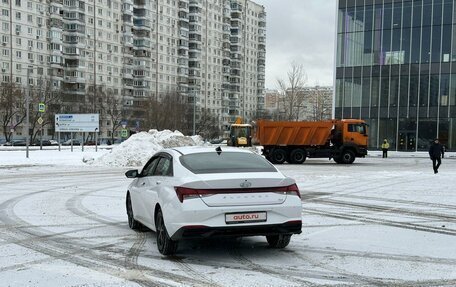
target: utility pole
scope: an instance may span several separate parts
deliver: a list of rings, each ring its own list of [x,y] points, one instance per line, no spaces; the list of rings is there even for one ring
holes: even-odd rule
[[[193,135],[196,135],[196,92],[194,92],[193,101]]]
[[[29,80],[30,72],[30,68],[34,69],[33,68],[33,66],[28,66],[27,73],[27,85],[26,102],[26,121],[25,125],[26,131],[26,158],[29,158],[29,143],[30,145],[29,138],[29,110],[30,102],[29,104],[30,98],[30,91],[31,89]]]

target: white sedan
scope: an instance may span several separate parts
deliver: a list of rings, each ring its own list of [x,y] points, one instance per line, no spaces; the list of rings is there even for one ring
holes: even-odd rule
[[[212,147],[182,147],[163,150],[154,155],[146,164],[141,172],[134,170],[126,171],[126,177],[134,179],[128,188],[126,196],[126,206],[129,226],[133,229],[139,228],[141,224],[156,232],[158,251],[166,256],[176,252],[179,240],[194,238],[206,238],[220,236],[265,236],[270,247],[283,248],[289,244],[291,235],[301,233],[302,223],[302,205],[299,190],[294,180],[285,176],[260,155],[244,149]]]

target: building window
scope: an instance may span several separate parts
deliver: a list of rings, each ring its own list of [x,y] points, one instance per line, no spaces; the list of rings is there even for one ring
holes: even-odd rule
[[[17,0],[15,1],[16,5],[17,6],[21,6],[21,0]]]
[[[9,15],[9,10],[5,9],[2,9],[2,16],[8,17]]]

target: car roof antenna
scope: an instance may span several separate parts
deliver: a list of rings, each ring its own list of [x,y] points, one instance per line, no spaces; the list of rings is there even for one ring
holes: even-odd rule
[[[215,149],[217,153],[219,156],[222,152],[222,150],[220,146],[219,146]]]

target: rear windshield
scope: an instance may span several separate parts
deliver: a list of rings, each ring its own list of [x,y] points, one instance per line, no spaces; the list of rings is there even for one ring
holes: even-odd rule
[[[213,152],[190,154],[180,157],[180,161],[182,165],[195,174],[214,173],[229,173],[252,172],[277,172],[277,170],[265,159],[258,155],[249,153],[231,152],[222,152],[219,156],[215,151]]]

